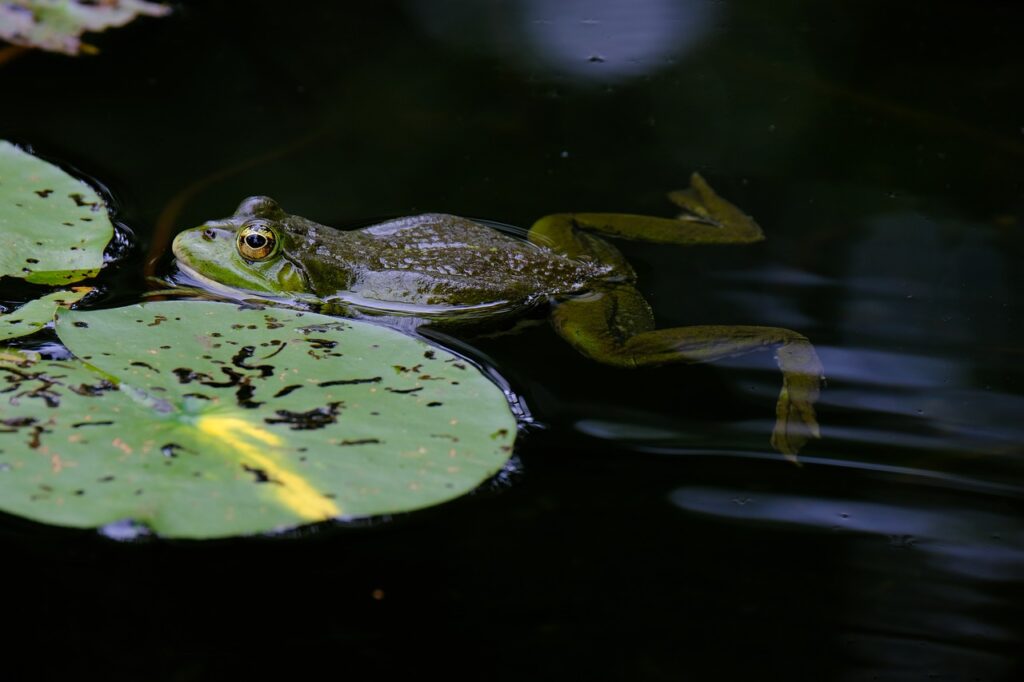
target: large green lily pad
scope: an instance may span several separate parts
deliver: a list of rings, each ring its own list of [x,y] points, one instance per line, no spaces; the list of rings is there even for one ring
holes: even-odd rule
[[[223,303],[175,301],[98,311],[60,311],[56,326],[59,337],[83,362],[38,361],[23,367],[0,362],[0,509],[48,523],[91,528],[130,518],[164,536],[206,538],[271,531],[328,519],[360,517],[424,508],[464,494],[498,471],[509,457],[517,426],[502,391],[462,358],[385,327],[295,311],[243,308]]]
[[[53,292],[42,297],[25,303],[16,309],[0,315],[0,341],[5,341],[10,339],[33,334],[52,322],[57,308],[63,306],[68,306],[82,298],[91,291],[92,287],[76,287],[72,290],[64,290]]]
[[[0,140],[0,234],[5,248],[0,249],[0,277],[11,276],[42,284],[66,284],[97,275],[102,266],[104,249],[115,234],[103,199],[86,183],[8,142]]]
[[[139,15],[164,16],[171,10],[166,6],[143,0],[47,0],[6,0],[0,4],[0,38],[14,44],[38,48],[73,55],[83,52],[95,52],[95,48],[83,44],[79,37],[86,32],[97,32],[127,24]]]

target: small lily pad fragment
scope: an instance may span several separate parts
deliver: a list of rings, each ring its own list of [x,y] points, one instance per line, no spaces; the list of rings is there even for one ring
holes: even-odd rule
[[[3,341],[35,333],[53,321],[54,315],[58,307],[67,306],[78,301],[91,291],[92,287],[76,287],[71,290],[58,291],[26,303],[14,310],[0,315],[0,341]]]
[[[104,200],[86,183],[8,142],[0,140],[0,232],[4,245],[0,252],[0,275],[22,278],[29,282],[43,284],[64,285],[97,275],[102,266],[104,249],[115,234]]]
[[[97,32],[127,24],[140,15],[159,17],[170,13],[170,8],[163,5],[142,0],[58,0],[6,0],[0,4],[0,38],[14,44],[73,55],[85,52],[96,52],[94,47],[81,43],[80,36],[86,32]]]
[[[244,308],[226,303],[167,301],[99,311],[59,311],[56,327],[59,336],[81,362],[36,361],[28,367],[0,360],[0,509],[48,523],[89,528],[126,520],[168,537],[206,538],[267,532],[319,521],[402,512],[437,504],[468,492],[501,469],[510,455],[517,425],[502,391],[462,358],[385,327],[296,311]]]

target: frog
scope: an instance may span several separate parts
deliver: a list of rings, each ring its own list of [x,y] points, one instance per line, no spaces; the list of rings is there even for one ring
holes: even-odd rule
[[[398,218],[351,230],[338,230],[284,211],[271,197],[246,197],[231,216],[181,231],[173,241],[172,250],[178,270],[199,287],[228,297],[309,305],[322,312],[439,327],[507,319],[544,305],[553,330],[581,354],[595,362],[620,368],[637,368],[679,363],[701,363],[771,349],[783,381],[775,406],[776,418],[769,443],[791,461],[811,438],[821,438],[814,407],[824,378],[822,365],[812,343],[801,333],[779,327],[740,325],[704,325],[657,328],[652,309],[639,291],[635,270],[609,238],[682,246],[753,244],[766,238],[757,221],[716,193],[699,173],[692,173],[688,188],[667,193],[680,212],[671,217],[613,213],[556,213],[539,218],[522,237],[479,221],[438,212]]]

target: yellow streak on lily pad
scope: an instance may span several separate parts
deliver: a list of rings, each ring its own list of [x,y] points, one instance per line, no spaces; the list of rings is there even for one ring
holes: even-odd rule
[[[223,445],[227,445],[240,455],[245,462],[266,472],[267,476],[279,484],[273,487],[278,500],[286,507],[307,521],[320,521],[340,516],[342,512],[338,506],[316,489],[303,477],[277,461],[273,451],[282,451],[283,442],[280,437],[239,417],[230,415],[207,415],[199,418],[196,425],[199,431]]]

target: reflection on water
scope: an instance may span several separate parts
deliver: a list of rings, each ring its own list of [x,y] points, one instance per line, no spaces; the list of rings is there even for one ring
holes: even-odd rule
[[[682,486],[671,493],[672,504],[689,513],[713,516],[749,524],[769,524],[783,533],[787,525],[807,531],[806,543],[813,546],[816,534],[845,535],[849,566],[833,578],[847,582],[843,589],[858,597],[849,602],[842,627],[832,634],[850,648],[860,660],[856,669],[847,671],[843,679],[869,679],[872,674],[895,680],[913,671],[930,670],[942,675],[976,675],[981,671],[997,676],[1011,672],[1017,657],[998,651],[998,647],[1014,646],[1014,630],[1002,625],[1014,608],[1000,595],[1001,587],[1015,584],[1024,572],[1024,532],[1017,516],[996,511],[1006,500],[993,499],[992,510],[979,510],[976,498],[965,497],[960,504],[951,504],[949,496],[928,500],[928,489],[935,480],[914,481],[912,472],[902,472],[898,486],[872,490],[872,500],[841,496],[828,498],[746,489]],[[923,482],[928,487],[923,491],[914,486]]]
[[[540,66],[558,74],[585,81],[611,81],[648,74],[661,69],[690,51],[707,33],[718,10],[717,5],[699,0],[631,0],[628,4],[615,0],[520,0],[495,4],[482,4],[473,0],[446,3],[445,11],[439,12],[432,0],[420,0],[410,5],[428,30],[441,40],[456,44],[467,44],[497,52],[510,62],[528,70]]]
[[[834,448],[842,441],[926,450],[1019,456],[1024,436],[1024,423],[1019,418],[1024,412],[1024,397],[970,386],[975,368],[962,358],[938,357],[880,350],[818,345],[817,349],[826,371],[827,385],[818,403],[821,409],[835,408],[844,412],[841,423],[823,421],[822,434],[832,442],[827,447]],[[755,371],[748,384],[757,395],[772,396],[777,390],[778,376],[755,358],[724,359],[721,364]]]
[[[713,4],[692,0],[634,0],[627,4],[611,0],[596,2],[584,0],[528,0],[525,4],[525,16],[530,17],[526,31],[532,45],[538,49],[542,58],[561,70],[588,79],[643,75],[663,66],[669,57],[682,57],[704,35],[716,8]]]
[[[816,345],[828,382],[818,402],[823,440],[810,446],[815,450],[855,452],[858,459],[869,462],[890,457],[893,450],[938,454],[997,455],[1002,468],[1014,467],[1024,481],[1020,444],[1024,441],[1024,397],[971,386],[974,368],[964,358],[942,357],[879,350]],[[626,443],[643,450],[685,454],[686,448],[697,446],[692,434],[685,432],[685,420],[676,416],[664,418],[621,410],[592,414],[576,421],[576,429],[591,436]],[[731,377],[738,390],[757,397],[767,407],[778,391],[781,376],[764,353],[724,359],[716,364],[744,371],[736,375],[722,374],[724,381]],[[730,424],[734,434],[768,434],[773,425],[766,412],[765,419],[737,421]],[[942,468],[946,463],[941,458],[928,456],[927,466]],[[719,437],[713,449],[728,448],[729,436]]]

